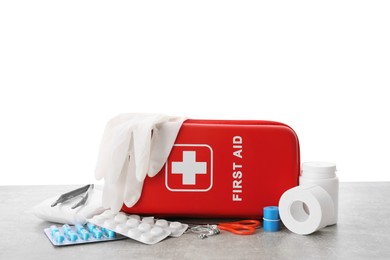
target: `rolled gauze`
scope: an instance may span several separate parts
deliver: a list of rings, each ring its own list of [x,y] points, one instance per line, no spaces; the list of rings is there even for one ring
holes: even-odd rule
[[[282,221],[286,228],[295,233],[303,235],[310,234],[331,224],[334,214],[334,208],[332,199],[327,191],[326,191],[321,187],[317,185],[304,185],[302,186],[298,186],[287,191],[281,196],[279,203],[279,213]]]

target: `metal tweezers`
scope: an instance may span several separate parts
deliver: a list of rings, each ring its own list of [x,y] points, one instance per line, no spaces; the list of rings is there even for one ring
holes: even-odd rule
[[[83,195],[80,201],[74,205],[73,205],[71,209],[74,209],[85,204],[88,199],[88,192],[94,188],[94,185],[92,184],[88,184],[90,185],[87,185],[69,192],[63,194],[50,206],[52,207],[56,206],[58,204],[66,202],[72,199],[81,195]]]

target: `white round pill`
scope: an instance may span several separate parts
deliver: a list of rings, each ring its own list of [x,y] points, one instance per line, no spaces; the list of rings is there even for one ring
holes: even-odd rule
[[[126,223],[127,226],[131,228],[137,227],[139,224],[139,220],[133,218],[129,218]]]
[[[134,229],[130,229],[127,233],[127,236],[134,239],[138,239],[138,237],[139,237],[141,233],[138,229],[139,228],[132,228]]]
[[[154,227],[150,230],[150,234],[152,234],[154,236],[159,236],[163,233],[163,229],[160,227]]]
[[[115,216],[114,220],[115,218],[115,222],[120,223],[125,223],[127,219],[127,215],[123,213],[119,213]]]
[[[112,230],[115,229],[116,224],[114,219],[109,219],[104,222],[104,227]]]
[[[141,234],[140,239],[142,242],[146,242],[147,243],[151,241],[153,237],[153,236],[152,234],[148,232],[149,233],[145,233]]]
[[[140,220],[140,216],[138,215],[130,215],[129,218],[136,219],[136,220]]]
[[[157,220],[155,224],[157,226],[164,228],[168,227],[168,222],[167,220],[159,219],[161,220]]]
[[[142,220],[142,222],[147,223],[153,225],[154,223],[154,217],[144,217]]]
[[[183,225],[179,222],[171,222],[170,224],[170,228],[176,229],[181,227]]]
[[[150,230],[151,229],[151,225],[148,223],[143,223],[145,222],[141,223],[138,227],[138,231],[139,230],[142,232],[146,232]]]
[[[121,224],[117,225],[115,231],[119,233],[123,234],[127,233],[127,230],[128,228],[125,223],[123,224]]]

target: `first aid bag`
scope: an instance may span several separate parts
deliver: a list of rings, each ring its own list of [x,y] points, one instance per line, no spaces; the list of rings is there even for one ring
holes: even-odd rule
[[[122,211],[129,213],[169,217],[179,216],[209,218],[213,217],[224,218],[258,218],[263,217],[263,208],[269,205],[278,205],[279,199],[285,191],[298,185],[300,162],[299,142],[296,134],[292,128],[284,124],[271,121],[241,120],[198,120],[188,119],[182,124],[166,163],[158,173],[152,178],[148,176],[144,180],[142,195],[136,204],[131,207],[123,205]]]

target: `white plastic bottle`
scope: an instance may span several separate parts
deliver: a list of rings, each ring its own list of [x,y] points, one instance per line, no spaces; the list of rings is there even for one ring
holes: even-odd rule
[[[336,224],[338,219],[338,202],[339,180],[336,174],[336,165],[332,163],[326,162],[307,162],[302,164],[301,173],[299,180],[300,185],[310,184],[314,184],[318,185],[328,192],[331,197],[333,201],[334,207],[334,217],[332,221],[330,221],[329,225]]]

